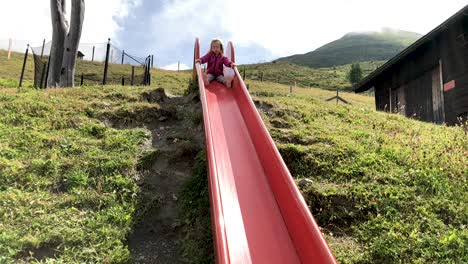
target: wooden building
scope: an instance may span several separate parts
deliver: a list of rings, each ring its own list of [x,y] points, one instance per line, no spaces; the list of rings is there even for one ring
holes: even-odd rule
[[[78,51],[77,54],[77,59],[79,60],[83,60],[85,56],[81,51]]]
[[[451,125],[466,121],[468,117],[468,4],[460,11],[397,55],[368,76],[359,83],[355,91],[357,93],[366,91],[374,88],[376,106],[377,110],[395,112],[424,121],[441,124],[445,123]]]

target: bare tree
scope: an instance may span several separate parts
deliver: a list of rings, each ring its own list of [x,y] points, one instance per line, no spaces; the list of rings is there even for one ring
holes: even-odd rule
[[[83,0],[71,0],[72,4],[70,25],[66,18],[66,0],[51,0],[51,13],[53,30],[53,34],[50,57],[49,76],[47,82],[48,87],[74,87],[74,81],[75,65],[79,42],[81,37],[82,27],[84,19],[85,4]]]

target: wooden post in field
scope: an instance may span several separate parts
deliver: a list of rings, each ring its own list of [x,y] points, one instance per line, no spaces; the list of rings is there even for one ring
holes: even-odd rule
[[[245,78],[246,74],[246,70],[244,66],[243,71],[243,80],[247,80]]]
[[[176,71],[180,72],[180,61],[178,61],[178,70]]]
[[[149,57],[148,66],[147,64],[148,74],[148,85],[151,86],[151,78],[152,80],[151,75],[151,57]]]
[[[93,46],[92,56],[92,60],[90,61],[94,62],[95,46]]]
[[[80,86],[83,86],[84,80],[84,76],[83,71],[81,75]]]
[[[336,103],[337,105],[339,101],[341,101],[346,104],[351,104],[346,100],[344,99],[339,96],[339,92],[338,87],[336,91],[336,96],[330,98],[325,100],[326,101],[330,101],[334,99],[336,99]]]
[[[41,53],[41,58],[43,58],[44,53],[45,43],[46,39],[44,39],[43,42]]]
[[[103,84],[104,85],[106,85],[107,81],[108,68],[109,60],[110,44],[110,39],[109,37],[108,41],[106,53],[106,57],[104,69]]]
[[[134,86],[134,82],[135,70],[135,66],[132,66],[132,70],[131,81],[131,86]]]
[[[29,48],[29,44],[27,44],[27,48],[25,54],[22,70],[19,83],[19,88],[18,86],[19,92],[21,87],[22,87],[22,83],[24,75],[25,68],[27,61]]]
[[[10,37],[9,41],[8,56],[8,61],[11,57],[11,53],[12,47],[13,42],[12,44],[12,40]]]

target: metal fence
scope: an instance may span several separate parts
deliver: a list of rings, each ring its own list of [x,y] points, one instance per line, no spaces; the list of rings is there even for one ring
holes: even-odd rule
[[[79,43],[75,73],[75,85],[96,85],[105,84],[130,85],[134,86],[139,85],[151,85],[151,72],[150,70],[153,66],[153,56],[149,55],[145,57],[138,56],[131,54],[111,43],[110,38],[108,42],[98,43]],[[6,51],[7,60],[9,60],[12,53],[22,53],[31,51],[34,63],[33,77],[34,87],[39,88],[46,88],[48,72],[48,64],[50,56],[51,43],[44,40],[40,43],[35,42],[33,46],[29,46],[30,41],[22,40],[0,39],[0,48]],[[23,81],[25,66],[31,56],[25,54],[22,72],[17,74],[20,78],[19,85],[21,86]]]

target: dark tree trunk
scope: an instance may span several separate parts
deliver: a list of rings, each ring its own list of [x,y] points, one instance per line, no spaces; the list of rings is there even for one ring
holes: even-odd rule
[[[50,56],[50,63],[49,74],[47,82],[47,87],[60,87],[60,72],[62,67],[63,55],[64,44],[65,40],[65,36],[68,31],[68,23],[65,17],[66,11],[65,0],[51,0],[51,15],[52,21],[53,33]]]
[[[51,0],[51,12],[53,31],[52,45],[51,47],[49,76],[47,82],[47,87],[74,87],[74,77],[76,57],[82,30],[82,26],[84,19],[84,15],[85,5],[84,0],[72,0],[71,23],[70,27],[66,18],[66,8],[65,4],[66,0]]]

